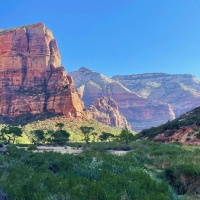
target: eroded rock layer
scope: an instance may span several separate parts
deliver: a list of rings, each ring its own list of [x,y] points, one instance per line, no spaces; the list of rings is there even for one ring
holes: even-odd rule
[[[95,99],[98,98],[104,97],[104,96],[113,98],[117,104],[120,112],[125,116],[127,120],[130,124],[133,130],[137,131],[154,126],[157,126],[167,121],[175,118],[174,112],[172,108],[169,104],[147,99],[142,97],[136,93],[130,90],[119,82],[118,82],[107,77],[100,73],[91,70],[83,67],[76,71],[69,73],[74,79],[75,84],[75,88],[78,90],[79,94],[84,102],[86,107],[88,107],[95,102]]]
[[[200,106],[200,82],[195,76],[188,74],[176,74],[176,75],[161,73],[146,73],[148,74],[128,75],[122,75],[114,76],[112,79],[116,80],[132,91],[135,92],[141,96],[148,99],[170,104],[175,112],[175,116],[178,117],[184,113],[188,112],[196,107]]]
[[[69,117],[72,116],[76,117],[81,116],[83,108],[83,103],[74,89],[73,80],[71,76],[67,76],[65,71],[61,64],[60,54],[55,40],[51,31],[45,27],[44,23],[37,23],[39,24],[30,25],[14,29],[4,31],[0,31],[0,108],[0,114],[6,116],[15,116],[20,114],[24,114],[28,112],[33,114],[40,113],[44,111],[49,111],[58,114],[64,114]]]
[[[131,129],[129,124],[124,116],[119,112],[118,107],[116,103],[112,98],[108,97],[104,97],[100,98],[97,98],[94,103],[94,104],[90,106],[88,110],[90,117],[107,125],[117,127],[123,128],[126,127],[130,129]]]

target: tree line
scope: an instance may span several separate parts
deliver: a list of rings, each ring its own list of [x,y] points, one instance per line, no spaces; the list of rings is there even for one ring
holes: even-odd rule
[[[56,131],[50,130],[45,131],[43,130],[35,130],[31,131],[28,137],[29,137],[30,142],[36,145],[43,144],[51,144],[63,146],[64,145],[69,141],[70,133],[65,130],[63,130],[64,124],[62,123],[58,123],[55,125],[57,129]],[[86,143],[88,145],[92,140],[92,142],[99,141],[119,141],[123,142],[127,144],[131,141],[135,139],[135,137],[130,130],[126,127],[122,129],[120,134],[116,136],[116,135],[113,134],[108,132],[104,132],[104,131],[100,134],[94,131],[94,127],[86,126],[81,126],[80,129],[83,135],[83,139]],[[15,143],[17,137],[22,137],[23,130],[21,127],[15,126],[9,126],[7,125],[0,130],[0,142],[6,144]]]

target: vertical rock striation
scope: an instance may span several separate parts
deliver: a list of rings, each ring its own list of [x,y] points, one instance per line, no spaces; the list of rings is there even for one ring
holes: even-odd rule
[[[78,117],[80,116],[83,109],[83,103],[80,99],[78,94],[75,92],[73,80],[71,76],[67,76],[64,68],[61,64],[60,54],[55,40],[51,31],[45,27],[44,23],[37,23],[39,24],[30,25],[10,30],[0,31],[0,94],[1,92],[0,101],[0,114],[6,116],[15,116],[21,114],[30,113],[35,114],[47,111],[57,114],[64,114],[69,117],[71,116]]]

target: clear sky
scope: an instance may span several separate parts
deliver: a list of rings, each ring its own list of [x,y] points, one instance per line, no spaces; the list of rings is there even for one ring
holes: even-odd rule
[[[59,47],[63,64],[68,72],[76,70],[80,67],[86,67],[102,73],[110,77],[119,74],[132,74],[156,72],[161,72],[175,74],[189,73],[195,75],[200,79],[200,0],[1,0],[0,5],[0,28],[4,29],[14,27],[40,22],[44,22],[48,28],[52,30]]]

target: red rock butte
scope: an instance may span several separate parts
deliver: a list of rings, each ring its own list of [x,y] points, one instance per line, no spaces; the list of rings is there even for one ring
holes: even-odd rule
[[[27,114],[25,113],[37,114],[46,111],[52,112],[56,114],[63,114],[67,116],[81,117],[84,105],[74,88],[73,78],[71,76],[67,76],[64,68],[61,64],[60,54],[58,48],[57,43],[53,36],[52,32],[42,23],[37,23],[39,24],[30,25],[18,28],[6,30],[0,30],[0,110],[0,114],[4,116],[16,116],[20,114]]]

